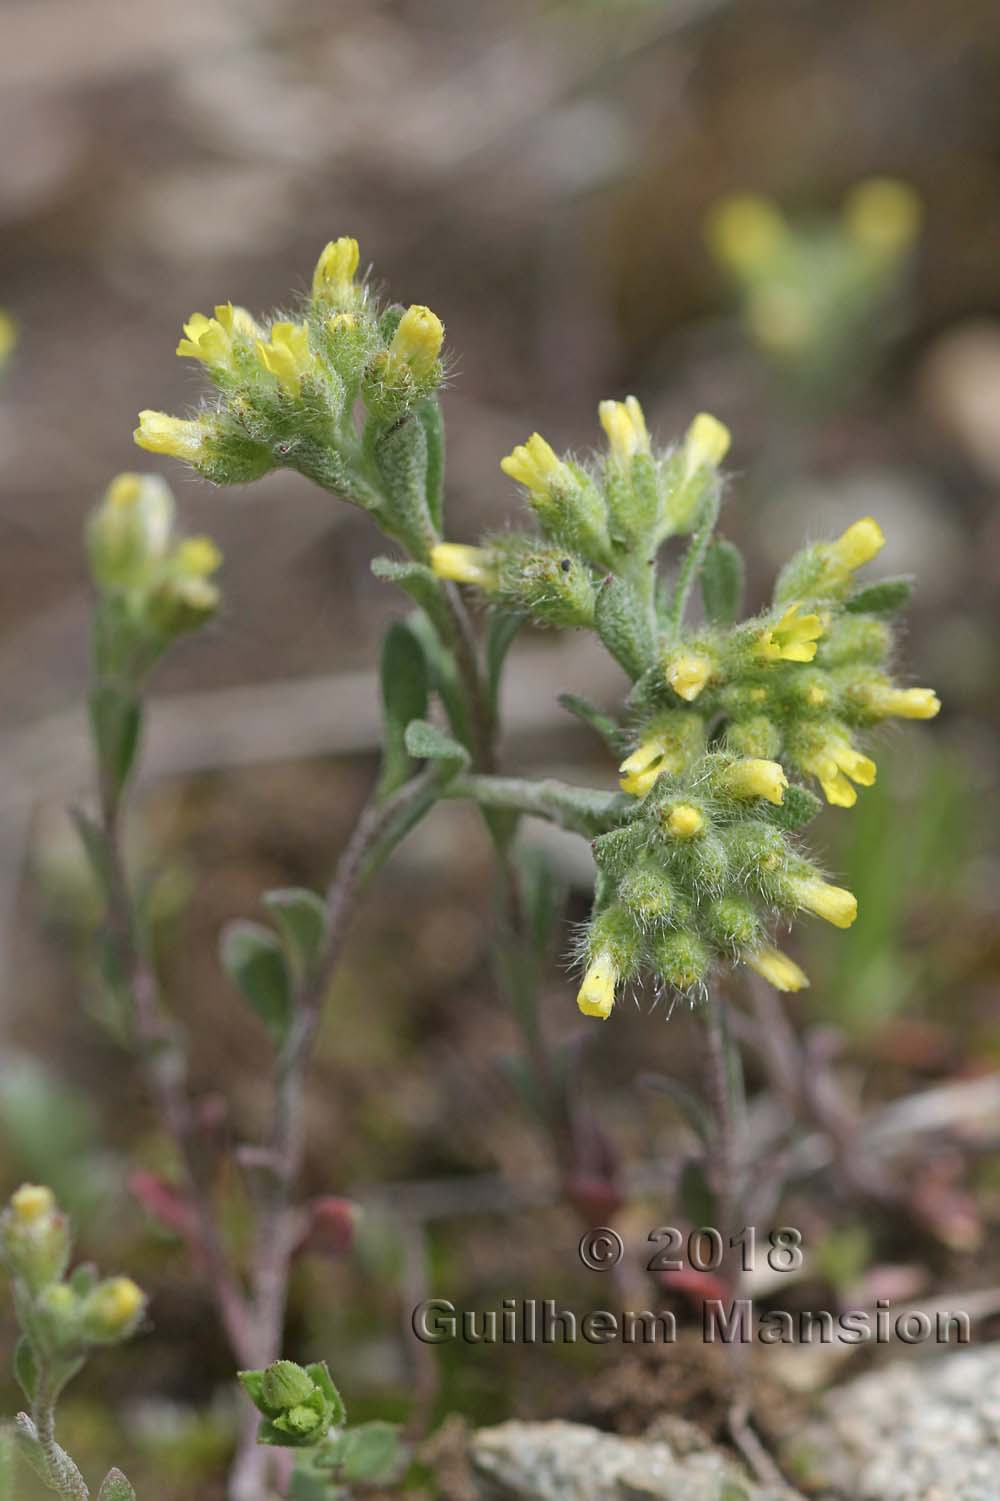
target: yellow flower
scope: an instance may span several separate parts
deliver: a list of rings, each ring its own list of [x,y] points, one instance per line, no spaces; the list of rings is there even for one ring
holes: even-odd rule
[[[885,537],[878,523],[871,516],[855,522],[837,539],[830,544],[832,554],[841,567],[850,573],[872,560],[884,546]]]
[[[788,783],[780,763],[771,760],[756,758],[744,758],[733,763],[725,769],[722,780],[726,788],[735,796],[741,798],[752,798],[761,797],[776,805],[782,804]]]
[[[685,757],[674,739],[655,734],[648,737],[619,766],[620,780],[619,785],[623,791],[638,798],[645,796],[661,773],[683,770]]]
[[[784,992],[796,992],[808,987],[810,982],[804,971],[788,956],[776,948],[769,947],[761,950],[756,954],[748,957],[746,961],[749,966],[777,989]]]
[[[441,543],[432,547],[430,557],[432,570],[439,578],[486,588],[495,586],[496,578],[492,563],[492,555],[487,549],[461,544]]]
[[[56,1205],[54,1195],[49,1187],[30,1184],[24,1184],[11,1196],[10,1207],[15,1219],[23,1225],[35,1224],[55,1213]]]
[[[146,1303],[145,1295],[135,1282],[126,1277],[114,1277],[101,1282],[86,1298],[82,1311],[82,1322],[85,1334],[96,1339],[119,1339],[131,1333],[143,1311]]]
[[[819,616],[813,613],[799,617],[800,603],[795,602],[786,609],[778,622],[762,631],[755,645],[755,653],[760,661],[773,662],[781,660],[804,663],[812,661],[816,655],[818,638],[823,634],[823,624]]]
[[[173,456],[197,465],[204,456],[205,429],[203,423],[197,420],[185,420],[170,416],[162,412],[147,409],[139,412],[139,426],[133,434],[134,440],[138,446],[150,452]]]
[[[795,896],[801,906],[840,928],[845,929],[851,926],[856,919],[858,907],[857,900],[851,892],[817,878],[795,882]]]
[[[261,331],[252,316],[244,309],[229,303],[215,306],[213,319],[195,312],[184,325],[185,338],[180,341],[176,350],[177,356],[197,359],[210,368],[233,369],[234,336],[243,335],[256,338]]]
[[[359,248],[357,240],[349,237],[341,237],[326,244],[315,266],[312,288],[314,298],[337,303],[350,303],[355,295],[354,279],[359,263]]]
[[[706,413],[700,413],[692,421],[685,437],[683,448],[684,470],[684,482],[689,481],[702,467],[718,468],[730,447],[731,437],[729,429],[716,418]]]
[[[896,688],[887,683],[873,683],[864,686],[860,695],[866,707],[881,717],[897,717],[911,719],[930,719],[938,715],[941,705],[935,690],[919,687],[904,689]]]
[[[891,257],[908,248],[918,236],[923,214],[920,198],[908,184],[890,178],[875,178],[857,185],[847,198],[844,209],[844,219],[851,236],[866,249],[879,256]]]
[[[577,1005],[583,1014],[607,1020],[614,1006],[617,971],[610,949],[604,948],[598,952],[589,964],[577,996]]]
[[[876,763],[853,747],[845,735],[828,734],[818,749],[801,761],[803,770],[817,777],[830,805],[848,808],[854,806],[858,797],[851,781],[867,788],[875,783],[877,771]]]
[[[781,212],[773,202],[763,196],[744,194],[724,198],[713,206],[706,221],[705,235],[710,252],[722,266],[740,275],[751,275],[764,269],[775,257],[785,240],[786,228]]]
[[[196,536],[183,540],[178,547],[175,556],[176,563],[181,572],[192,577],[206,577],[217,571],[222,562],[222,553],[214,541],[208,536]]]
[[[680,652],[667,661],[665,668],[665,677],[670,686],[678,696],[689,703],[697,698],[712,676],[714,669],[712,661],[702,653]]]
[[[256,348],[259,360],[269,372],[275,376],[281,388],[294,398],[301,394],[303,376],[311,374],[315,367],[315,360],[309,346],[309,332],[307,324],[295,324],[283,321],[274,323],[270,330],[270,342],[258,340]]]
[[[332,315],[326,320],[326,328],[328,332],[334,335],[350,331],[359,324],[357,314],[346,312],[340,312]]]
[[[666,825],[668,832],[676,838],[689,839],[696,837],[704,828],[704,818],[700,810],[689,804],[674,805],[667,818]]]
[[[517,446],[511,454],[502,459],[500,466],[505,474],[534,494],[548,495],[557,490],[565,490],[575,486],[576,482],[572,472],[541,435],[536,432],[531,435],[526,444]]]
[[[4,310],[0,308],[0,367],[4,364],[17,344],[18,332],[17,326],[13,318]]]
[[[598,405],[599,419],[608,439],[612,458],[621,465],[627,465],[636,454],[649,452],[649,438],[641,405],[635,397],[629,395],[624,402],[605,400]]]
[[[413,305],[404,313],[389,347],[390,360],[406,366],[417,381],[428,381],[434,374],[444,339],[444,327],[437,315],[425,306]]]

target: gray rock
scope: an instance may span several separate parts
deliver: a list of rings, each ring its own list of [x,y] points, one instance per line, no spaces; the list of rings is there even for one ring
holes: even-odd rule
[[[955,1353],[944,1359],[893,1363],[830,1392],[824,1399],[819,1419],[808,1427],[785,1456],[792,1473],[812,1485],[821,1484],[851,1501],[997,1501],[1000,1496],[1000,1344]]]
[[[620,1437],[572,1423],[557,1421],[540,1423],[510,1422],[476,1433],[470,1447],[473,1468],[483,1501],[795,1501],[792,1491],[761,1488],[747,1479],[744,1472],[718,1451],[711,1449],[680,1456],[670,1443]]]

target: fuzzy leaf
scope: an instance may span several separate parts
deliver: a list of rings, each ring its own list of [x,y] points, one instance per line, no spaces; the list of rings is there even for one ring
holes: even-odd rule
[[[629,749],[630,739],[613,718],[581,696],[566,692],[558,696],[559,704],[593,730],[616,758],[623,756]]]
[[[131,1484],[123,1473],[118,1468],[113,1468],[106,1476],[101,1486],[98,1496],[97,1501],[136,1501],[136,1494]]]
[[[382,769],[378,786],[378,798],[386,798],[408,779],[414,769],[404,744],[405,729],[410,721],[426,717],[429,699],[428,669],[423,646],[409,626],[401,622],[393,622],[386,633],[382,647],[380,671],[381,692],[385,730]]]
[[[487,688],[491,706],[495,712],[498,704],[502,671],[507,654],[526,618],[517,612],[499,611],[491,612],[487,628],[486,649]]]
[[[738,617],[742,602],[744,582],[744,562],[739,549],[729,541],[720,538],[710,543],[701,567],[699,579],[706,617],[711,623],[726,626],[733,624]]]
[[[793,783],[786,786],[783,802],[779,805],[768,804],[760,810],[759,815],[762,819],[790,832],[806,825],[822,811],[823,803],[821,799],[805,787]]]
[[[595,610],[595,626],[604,645],[626,671],[633,682],[638,680],[651,665],[655,649],[649,620],[639,599],[630,585],[616,575],[608,575],[598,589]]]
[[[124,787],[134,763],[142,727],[142,704],[131,688],[117,683],[105,682],[97,685],[91,694],[89,702],[92,731],[102,774],[108,778],[117,792]]]
[[[463,746],[429,722],[418,719],[410,723],[405,731],[404,741],[407,752],[416,759],[440,762],[442,771],[447,776],[457,775],[469,762],[469,754]]]
[[[326,905],[318,894],[305,888],[280,888],[264,893],[263,902],[272,916],[279,931],[293,969],[300,978],[310,972],[321,950],[326,933],[327,921]]]
[[[13,1366],[15,1378],[29,1403],[34,1403],[38,1385],[38,1372],[36,1359],[31,1345],[27,1338],[23,1336],[18,1340],[15,1350]]]
[[[227,925],[223,932],[220,945],[220,959],[223,967],[277,1043],[283,1042],[291,1017],[292,1001],[289,975],[281,942],[270,930],[257,923],[238,920]]]
[[[337,1465],[343,1480],[349,1483],[386,1484],[396,1476],[406,1456],[401,1444],[399,1426],[388,1422],[375,1420],[346,1430],[337,1436],[328,1449],[329,1461],[324,1454],[324,1464]]]
[[[882,580],[858,591],[847,600],[844,607],[848,611],[854,613],[869,613],[883,615],[892,614],[907,604],[913,592],[913,580],[907,577],[901,576]]]
[[[402,562],[381,556],[371,562],[371,571],[377,579],[398,583],[427,614],[439,630],[447,631],[449,622],[447,610],[444,604],[441,584],[428,565],[412,561]]]
[[[445,447],[445,429],[440,404],[435,395],[421,400],[415,408],[416,415],[424,430],[426,442],[426,493],[428,509],[436,532],[440,534],[443,530],[443,494]]]

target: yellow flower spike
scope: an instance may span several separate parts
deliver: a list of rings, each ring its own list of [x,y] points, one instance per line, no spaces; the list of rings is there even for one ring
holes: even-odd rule
[[[580,1011],[585,1015],[606,1019],[610,1016],[615,1000],[615,988],[617,981],[617,969],[610,951],[605,947],[597,953],[588,966],[577,996],[577,1004]]]
[[[515,448],[512,453],[501,460],[500,467],[507,476],[534,494],[547,495],[555,490],[566,489],[575,485],[576,481],[572,472],[538,432],[532,434],[525,444]]]
[[[777,989],[786,993],[799,991],[809,987],[810,982],[804,971],[788,956],[776,948],[768,947],[749,957],[745,961],[753,970]]]
[[[175,556],[176,563],[181,572],[192,577],[207,577],[218,570],[222,562],[222,553],[212,538],[205,536],[196,536],[183,540],[178,547]]]
[[[795,895],[800,905],[837,927],[844,929],[849,928],[857,917],[858,906],[856,897],[847,889],[838,887],[817,878],[799,881],[795,885]]]
[[[895,688],[887,684],[873,684],[865,688],[862,695],[863,701],[870,710],[882,717],[893,717],[922,720],[936,717],[940,710],[941,704],[937,694],[933,689],[919,687],[904,689]]]
[[[444,327],[440,319],[427,306],[413,305],[407,309],[400,321],[388,351],[391,360],[405,365],[417,381],[427,381],[433,376],[444,340]]]
[[[802,605],[796,601],[788,607],[776,624],[763,630],[755,646],[755,653],[762,662],[773,662],[781,660],[804,663],[812,661],[816,655],[818,639],[823,635],[823,623],[817,614],[798,615]]]
[[[781,765],[775,761],[757,758],[745,758],[732,763],[723,773],[724,786],[735,796],[741,798],[752,798],[761,797],[776,805],[782,805],[788,783]]]
[[[56,1204],[54,1195],[49,1187],[24,1183],[10,1198],[10,1208],[15,1219],[22,1225],[36,1224],[55,1212]]]
[[[146,451],[176,457],[192,463],[198,463],[203,454],[205,430],[201,421],[180,419],[159,411],[145,409],[139,413],[139,426],[133,433],[134,442]]]
[[[666,824],[669,833],[673,836],[680,839],[691,839],[703,832],[705,820],[700,810],[689,804],[677,804],[672,809],[667,819]]]
[[[641,405],[634,396],[628,396],[624,402],[610,400],[602,401],[598,407],[599,419],[608,439],[612,460],[624,466],[638,453],[648,453],[650,446],[648,433]]]
[[[706,413],[700,413],[694,418],[687,431],[683,445],[684,467],[684,480],[688,481],[703,467],[718,468],[729,449],[731,442],[730,430],[716,418]]]
[[[336,240],[327,243],[320,255],[314,271],[312,289],[314,298],[341,303],[351,302],[355,292],[354,281],[360,258],[358,241],[350,237],[341,237]]]
[[[430,555],[431,568],[438,578],[485,588],[492,587],[496,582],[491,553],[486,549],[462,544],[440,543],[432,547]]]
[[[751,275],[763,270],[775,257],[787,236],[785,222],[776,204],[761,195],[745,194],[723,198],[711,208],[705,226],[705,237],[711,254],[725,268],[740,275]]]
[[[878,523],[871,516],[855,522],[838,538],[830,544],[833,555],[838,563],[848,572],[852,572],[872,560],[881,550],[885,543],[885,537]]]
[[[309,331],[306,323],[298,324],[282,321],[271,325],[269,341],[258,340],[256,348],[259,360],[268,371],[275,376],[280,387],[291,396],[296,398],[301,395],[303,377],[312,373],[315,367],[315,360],[309,346]]]
[[[848,196],[844,206],[844,220],[849,233],[856,242],[875,255],[889,257],[896,255],[910,247],[919,233],[924,211],[919,196],[908,184],[892,178],[874,178],[857,185]]]

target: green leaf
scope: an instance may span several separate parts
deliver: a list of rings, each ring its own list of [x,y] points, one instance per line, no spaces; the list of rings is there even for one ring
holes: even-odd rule
[[[823,801],[805,787],[793,783],[786,786],[783,802],[779,805],[768,804],[762,808],[758,816],[770,823],[790,832],[806,825],[823,810]]]
[[[443,598],[442,585],[429,566],[412,561],[402,562],[381,556],[371,562],[371,572],[378,579],[396,583],[406,591],[431,619],[438,630],[447,633],[449,626],[449,617]]]
[[[608,575],[598,589],[595,610],[595,626],[604,645],[626,671],[633,682],[638,680],[652,664],[655,648],[648,616],[634,590],[622,579],[615,575]]]
[[[326,1362],[314,1362],[304,1367],[307,1373],[326,1398],[332,1411],[331,1422],[332,1426],[340,1426],[346,1422],[346,1408],[339,1391],[333,1381]]]
[[[96,820],[79,807],[75,807],[70,810],[70,814],[79,836],[89,863],[98,882],[102,895],[107,898],[113,883],[111,854],[104,831]]]
[[[382,644],[380,679],[385,731],[382,768],[376,795],[383,800],[411,776],[413,767],[404,745],[405,728],[413,720],[426,717],[429,700],[428,666],[422,643],[408,626],[401,622],[392,622]]]
[[[417,719],[411,722],[406,729],[404,741],[407,752],[416,759],[440,762],[442,773],[449,778],[456,775],[468,765],[470,759],[468,751],[456,741],[433,725],[424,720]]]
[[[680,1203],[685,1217],[694,1226],[709,1226],[717,1223],[718,1209],[716,1197],[707,1179],[702,1161],[690,1157],[683,1165],[678,1186]]]
[[[278,888],[265,893],[262,899],[277,926],[293,971],[299,979],[309,974],[323,946],[327,925],[327,914],[325,902],[318,894],[305,888]]]
[[[444,644],[448,634],[443,638],[433,621],[427,615],[416,612],[407,619],[409,627],[423,648],[432,686],[444,706],[452,731],[464,745],[470,742],[469,720],[463,691],[453,651]]]
[[[91,725],[102,775],[108,778],[117,793],[124,787],[133,766],[140,739],[142,720],[142,704],[131,688],[118,683],[104,682],[97,685],[91,693],[89,701]]]
[[[29,1404],[33,1404],[37,1392],[39,1375],[35,1355],[31,1344],[27,1338],[23,1336],[18,1340],[15,1350],[13,1366],[16,1379]]]
[[[562,917],[567,893],[565,884],[551,861],[541,850],[529,847],[520,849],[517,854],[520,893],[528,930],[535,951],[541,956],[547,955]]]
[[[630,738],[612,717],[592,704],[584,697],[569,692],[558,695],[559,704],[593,730],[616,758],[620,758],[627,753],[630,746]]]
[[[136,1501],[136,1494],[133,1487],[121,1470],[113,1468],[107,1474],[101,1486],[98,1496],[97,1501]]]
[[[238,919],[227,925],[223,932],[220,945],[220,959],[223,967],[278,1044],[283,1041],[291,1020],[292,1004],[290,980],[282,945],[273,932],[259,924]]]
[[[685,1084],[668,1076],[657,1074],[648,1074],[640,1077],[640,1085],[666,1096],[706,1147],[710,1142],[714,1133],[710,1111],[703,1100]]]
[[[498,704],[503,665],[509,650],[526,619],[521,613],[496,610],[490,613],[487,629],[485,650],[488,694],[491,707],[495,714]]]
[[[737,547],[729,541],[720,538],[713,541],[708,547],[699,575],[700,586],[707,619],[713,624],[727,626],[733,624],[739,616],[742,603],[745,571],[742,555]]]
[[[440,534],[443,530],[443,500],[445,453],[445,432],[442,412],[438,398],[434,396],[420,400],[414,411],[424,430],[426,442],[426,493],[428,509],[436,532]]]
[[[868,613],[884,615],[892,614],[907,604],[913,592],[913,579],[900,576],[879,581],[858,591],[845,602],[845,610],[854,613]]]
[[[376,1420],[344,1430],[330,1445],[330,1460],[336,1463],[345,1482],[352,1483],[383,1484],[393,1480],[406,1460],[398,1425],[380,1420]]]

